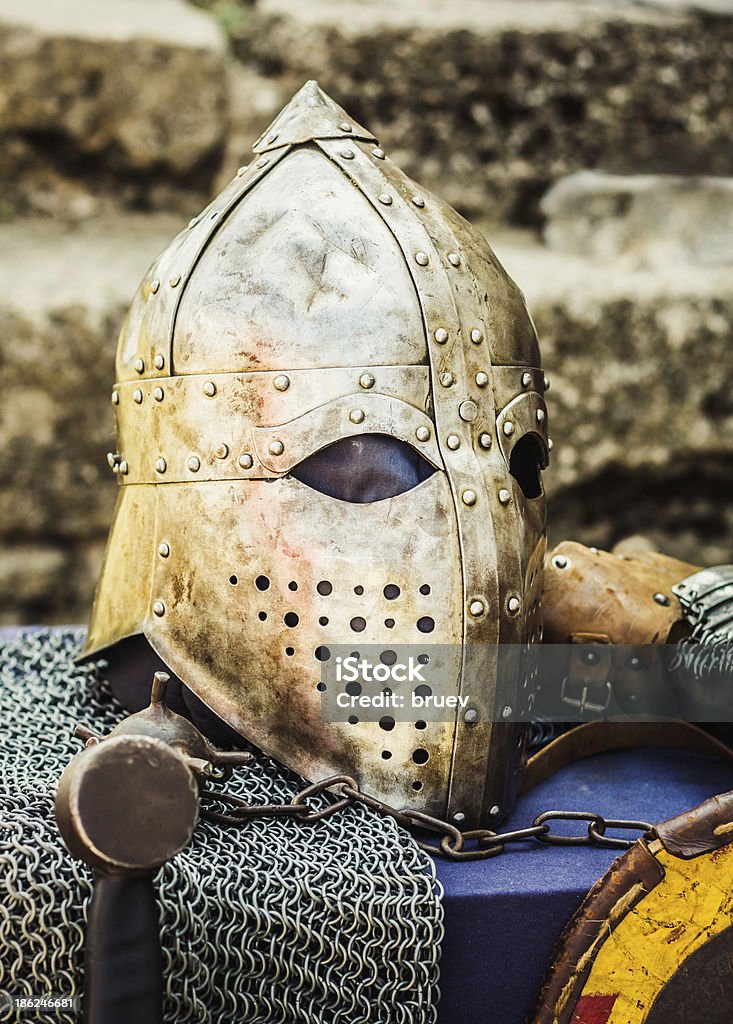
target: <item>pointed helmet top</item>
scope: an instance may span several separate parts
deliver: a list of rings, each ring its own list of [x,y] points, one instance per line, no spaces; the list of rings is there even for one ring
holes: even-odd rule
[[[376,138],[352,118],[319,87],[316,81],[310,80],[294,95],[253,147],[254,153],[261,153],[287,145],[301,144],[315,139],[344,138],[376,143]]]

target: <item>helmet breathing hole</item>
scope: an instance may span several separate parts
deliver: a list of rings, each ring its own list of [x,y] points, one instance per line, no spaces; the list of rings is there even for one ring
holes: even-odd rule
[[[384,622],[386,628],[393,628],[395,624],[395,620],[392,618],[387,618]]]
[[[413,752],[412,759],[415,764],[421,765],[426,763],[429,759],[429,755],[428,751],[423,748],[418,748]]]
[[[419,697],[424,697],[431,696],[433,691],[431,687],[427,684],[420,684],[414,689],[414,694]]]
[[[428,596],[431,592],[431,588],[429,584],[424,584],[419,588],[419,592],[423,595]]]
[[[417,792],[421,791],[423,787],[423,783],[419,780],[415,780],[412,784],[412,789]]]
[[[360,585],[358,585],[354,587],[354,593],[358,596],[362,596],[364,593],[364,587]]]
[[[384,597],[388,600],[394,600],[399,597],[401,592],[400,587],[394,584],[389,584],[384,587],[383,591]]]
[[[323,682],[322,681],[317,684],[316,685],[316,690],[321,693],[326,691],[327,689],[327,685]]]
[[[392,752],[388,750],[383,750],[381,754],[382,759],[387,760],[391,759],[392,756]]]
[[[427,723],[423,720],[419,720],[415,722],[415,728],[419,730],[423,730],[427,728]]]
[[[263,592],[269,589],[270,585],[270,581],[268,577],[264,575],[259,575],[255,580],[255,584],[258,590]]]
[[[433,631],[435,627],[435,623],[433,618],[429,616],[423,616],[417,622],[417,627],[420,632],[425,633],[429,633]]]
[[[360,656],[360,655],[358,651],[354,651],[350,653],[350,658],[358,660]]]
[[[268,616],[266,612],[265,611],[261,611],[258,613],[258,617],[260,621],[266,621]]]
[[[322,596],[327,596],[331,594],[333,589],[331,582],[326,580],[323,580],[318,583],[316,588],[318,593]]]
[[[233,574],[229,577],[229,582],[232,586],[236,586],[238,583],[238,579],[237,575]]]
[[[330,650],[327,646],[319,645],[314,652],[314,656],[318,661],[323,662],[330,660],[331,654]]]
[[[394,729],[395,725],[395,719],[390,716],[383,716],[379,721],[379,727],[385,731],[390,731]]]
[[[355,697],[361,695],[362,691],[362,688],[360,683],[356,681],[351,681],[345,685],[345,690],[348,695]]]
[[[356,632],[361,632],[365,629],[367,624],[365,618],[358,616],[351,619],[350,624],[351,629]]]
[[[426,653],[421,653],[418,657],[418,663],[422,665],[427,665],[430,661],[430,656]]]
[[[298,590],[298,585],[296,581],[290,581],[288,584],[288,589],[293,592]]]
[[[395,651],[391,650],[386,650],[380,653],[380,659],[381,663],[387,666],[391,666],[395,664],[397,660],[397,655]]]
[[[287,612],[284,617],[283,621],[289,628],[293,628],[297,626],[300,620],[298,615],[294,612]]]
[[[292,647],[287,647],[286,646],[285,651],[286,656],[291,657],[295,654],[295,649]]]
[[[325,626],[328,625],[329,621],[328,617],[324,616],[320,616],[318,621],[321,626]]]
[[[348,717],[348,724],[353,725],[358,724],[359,720],[357,716],[353,715],[352,715]]]

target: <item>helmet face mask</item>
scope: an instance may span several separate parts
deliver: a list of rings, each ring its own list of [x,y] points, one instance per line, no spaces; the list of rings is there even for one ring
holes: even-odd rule
[[[254,149],[260,155],[160,256],[138,290],[120,339],[114,392],[120,449],[115,466],[121,487],[84,654],[95,653],[130,635],[142,634],[175,675],[238,733],[314,782],[336,772],[354,776],[365,791],[392,804],[476,824],[509,802],[521,751],[521,727],[496,723],[496,644],[519,644],[538,639],[545,510],[539,471],[547,462],[546,414],[536,335],[520,294],[480,235],[440,200],[423,192],[376,148],[376,140],[310,82],[295,96]],[[327,722],[322,713],[321,663],[331,645],[440,645],[455,651],[454,694],[468,694],[477,719],[430,722]],[[531,698],[517,667],[517,703]]]

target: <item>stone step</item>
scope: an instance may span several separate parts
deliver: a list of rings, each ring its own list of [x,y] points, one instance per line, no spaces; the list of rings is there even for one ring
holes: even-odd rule
[[[180,190],[207,194],[222,160],[228,116],[226,40],[212,17],[180,0],[127,0],[123,3],[102,3],[97,0],[32,0],[4,0],[0,8],[0,175],[4,183],[0,219],[29,210],[75,220],[94,211],[104,195],[148,208],[172,204]]]
[[[733,106],[730,102],[730,68],[733,63],[733,9],[728,1],[634,3],[629,0],[417,0],[298,0],[258,0],[253,18],[233,45],[251,74],[265,77],[278,94],[272,112],[308,78],[315,78],[357,120],[378,134],[383,146],[407,172],[465,213],[521,225],[539,223],[539,199],[554,179],[578,169],[597,168],[616,173],[657,172],[718,175],[733,174]],[[250,93],[262,92],[255,76]],[[248,114],[237,105],[234,119]]]
[[[573,537],[604,545],[635,531],[650,533],[672,553],[691,561],[730,561],[733,532],[733,403],[729,383],[733,376],[733,353],[729,326],[733,319],[733,284],[729,269],[674,265],[642,268],[557,254],[526,232],[488,234],[500,258],[524,290],[540,333],[549,377],[550,429],[556,443],[547,483],[551,499],[551,540]],[[189,208],[178,215],[105,215],[72,228],[46,219],[0,225],[0,355],[4,387],[0,435],[0,621],[80,621],[86,617],[115,497],[115,485],[104,455],[115,446],[110,395],[117,335],[129,300],[151,261],[197,209]]]

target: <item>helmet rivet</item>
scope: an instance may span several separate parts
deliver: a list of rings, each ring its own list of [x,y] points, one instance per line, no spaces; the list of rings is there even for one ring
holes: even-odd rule
[[[481,388],[483,388],[487,386],[489,382],[489,378],[486,372],[482,371],[476,372],[475,379],[476,385]]]
[[[229,453],[229,448],[227,444],[222,441],[215,446],[214,450],[214,454],[217,459],[226,459]]]
[[[479,329],[475,328],[471,330],[470,336],[472,343],[478,344],[482,342],[483,338],[483,332]]]
[[[252,468],[253,464],[253,458],[251,454],[247,453],[242,453],[239,457],[237,461],[239,466],[244,469],[248,469]]]
[[[458,823],[464,822],[465,818],[465,814],[462,812],[457,812],[453,814],[453,820]]]
[[[513,421],[507,421],[503,423],[502,429],[503,433],[508,437],[514,433],[515,427]]]
[[[464,504],[470,507],[476,504],[477,498],[476,492],[470,489],[462,491],[462,500]]]
[[[420,196],[416,195],[412,197],[412,201],[415,206],[422,209],[425,205],[425,200]]]
[[[269,451],[271,455],[278,456],[284,453],[284,445],[282,441],[278,440],[275,440],[270,443],[269,447]]]
[[[198,472],[200,468],[201,464],[200,459],[196,456],[191,456],[187,462],[188,467],[191,472]]]
[[[127,475],[129,471],[128,461],[124,460],[120,462],[118,470],[119,474],[123,475]]]
[[[194,227],[198,224],[200,219],[199,216],[194,216],[189,220],[188,224],[188,228],[190,229]]]
[[[508,505],[511,500],[511,494],[507,489],[503,488],[499,490],[498,495],[499,500],[502,505]]]
[[[478,412],[478,408],[475,402],[471,400],[466,400],[459,405],[459,417],[466,422],[471,422],[476,419]]]
[[[266,140],[267,143],[271,143],[275,141],[278,137],[278,133],[276,132],[272,132],[267,135]]]
[[[439,379],[442,386],[447,388],[452,386],[454,382],[454,378],[452,373],[448,371],[445,371],[440,374]]]
[[[160,557],[167,558],[170,554],[170,548],[168,543],[164,542],[159,545],[158,552]]]
[[[489,815],[493,818],[499,817],[500,812],[500,806],[497,804],[493,804],[489,811]]]
[[[363,410],[359,409],[355,409],[350,412],[349,417],[350,421],[355,424],[359,424],[364,421],[365,417]]]
[[[548,377],[544,375],[543,379],[544,389],[545,391],[549,390],[551,385]]]
[[[343,149],[340,154],[343,159],[350,160],[354,158],[354,151],[350,149]]]
[[[373,149],[372,153],[374,157],[381,160],[385,158],[385,153],[381,148],[377,147],[378,148]]]
[[[557,569],[562,570],[567,568],[569,564],[569,560],[566,556],[562,555],[557,555],[552,558],[551,563],[553,567]]]
[[[490,434],[486,432],[482,432],[479,437],[479,444],[483,449],[487,449],[491,448],[492,442],[492,438]]]
[[[373,374],[369,373],[365,373],[360,376],[359,381],[360,386],[365,389],[369,389],[373,387],[375,383],[375,378]]]
[[[464,721],[469,725],[475,724],[478,719],[478,712],[474,709],[468,709],[464,715]]]
[[[391,196],[387,193],[383,193],[379,195],[379,202],[387,206],[391,205],[393,201]]]
[[[523,387],[527,388],[531,385],[532,379],[532,375],[528,372],[524,372],[522,376],[522,383]]]
[[[143,392],[139,389],[135,389],[133,393],[133,401],[137,404],[141,404],[143,400]]]
[[[165,363],[165,357],[161,354],[157,354],[154,359],[154,365],[155,369],[160,370],[164,369]]]
[[[461,441],[459,436],[454,434],[449,434],[446,440],[447,447],[451,450],[454,451],[460,447]]]
[[[457,267],[461,264],[461,259],[459,255],[455,253],[451,252],[452,253],[448,253],[448,259],[452,266]]]
[[[416,431],[416,437],[419,441],[424,442],[428,441],[431,435],[430,430],[427,426],[419,426]]]
[[[160,287],[160,282],[157,278],[151,282],[150,287],[150,291],[152,294],[156,294]]]
[[[144,372],[145,367],[144,360],[139,357],[134,360],[134,369],[140,374]]]
[[[153,611],[156,616],[161,617],[165,614],[165,606],[163,602],[158,600],[153,603]]]
[[[662,606],[670,606],[670,598],[662,592],[658,592],[653,595],[653,600],[658,604]]]
[[[290,380],[288,376],[283,374],[280,374],[275,377],[273,381],[274,388],[278,391],[283,392],[289,388],[290,384]]]
[[[352,127],[349,123],[343,122],[339,125],[339,126],[342,131],[346,132],[350,132],[352,131]]]
[[[204,396],[211,397],[216,396],[217,390],[216,386],[213,382],[209,381],[204,384],[203,389]]]
[[[244,175],[248,169],[248,165],[243,165],[238,168],[236,175],[238,177],[240,177]]]
[[[552,451],[554,446],[554,442],[553,442],[552,438],[548,437],[547,441],[548,451]]]
[[[119,405],[120,398],[119,396],[119,392],[113,391],[111,395],[111,401],[113,405]]]
[[[545,419],[545,411],[542,409],[538,409],[536,412],[536,418],[538,423],[542,423]]]
[[[173,288],[177,287],[181,280],[181,275],[179,274],[170,278],[169,282],[169,286]]]
[[[260,157],[256,162],[255,166],[260,169],[266,166],[269,162],[268,158],[264,157]]]
[[[507,719],[513,714],[513,709],[509,705],[505,705],[502,709],[502,717]]]
[[[156,387],[153,391],[153,396],[155,400],[159,402],[163,401],[164,397],[164,390],[160,387]]]
[[[448,334],[447,330],[442,327],[435,330],[434,335],[435,341],[439,344],[443,344],[447,342],[448,338]]]
[[[469,610],[470,614],[474,617],[479,617],[484,614],[485,610],[485,606],[482,600],[473,600],[469,606]]]
[[[417,264],[423,267],[427,266],[429,262],[429,258],[427,254],[422,251],[415,252],[415,260]]]
[[[167,464],[165,459],[161,457],[156,460],[154,464],[155,471],[160,474],[164,474],[167,468]]]
[[[109,467],[115,472],[117,472],[119,462],[121,457],[120,457],[119,453],[108,452],[106,456]]]
[[[520,611],[521,606],[521,601],[517,596],[513,595],[507,600],[507,609],[510,614],[515,614]]]

